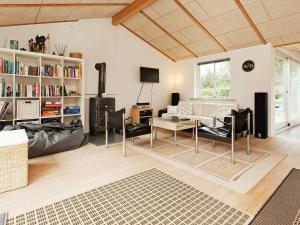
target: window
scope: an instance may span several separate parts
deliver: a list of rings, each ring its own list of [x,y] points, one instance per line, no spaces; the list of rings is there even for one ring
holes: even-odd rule
[[[201,63],[198,64],[198,69],[196,78],[195,93],[195,97],[203,97],[201,96],[210,97],[226,97],[230,96],[230,63],[229,59],[220,60],[216,61]]]

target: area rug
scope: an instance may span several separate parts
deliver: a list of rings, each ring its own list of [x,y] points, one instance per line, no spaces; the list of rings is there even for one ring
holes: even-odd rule
[[[209,224],[244,225],[249,224],[251,217],[244,213],[184,183],[157,169],[151,169],[124,179],[103,186],[77,195],[69,198],[8,219],[7,225],[27,225],[36,224],[40,225],[57,224],[63,225],[72,224],[76,225],[89,224],[126,225],[124,224],[161,225],[165,224],[184,225],[211,225]]]
[[[186,170],[192,173],[203,177],[232,190],[244,194],[248,192],[265,176],[286,157],[286,154],[275,151],[265,150],[255,147],[251,147],[251,154],[248,155],[244,143],[236,145],[235,164],[232,164],[230,160],[231,154],[231,145],[218,142],[214,145],[212,141],[205,139],[199,138],[198,151],[196,155],[194,148],[194,142],[190,136],[183,133],[177,133],[177,144],[175,145],[171,136],[167,133],[161,133],[158,139],[154,141],[153,147],[151,150],[149,136],[142,137],[133,141],[135,143],[127,142],[130,149],[135,150],[165,162]]]
[[[198,154],[195,153],[194,146],[194,141],[190,138],[179,134],[179,140],[175,146],[171,137],[164,137],[154,141],[153,152],[159,154],[168,158],[184,164],[226,180],[230,181],[235,180],[246,171],[265,158],[269,156],[269,154],[265,152],[252,149],[251,154],[247,154],[245,149],[237,146],[235,154],[236,163],[232,164],[230,160],[231,154],[231,149],[230,145],[218,142],[216,145],[211,144],[214,142],[203,139],[199,139],[199,143]],[[136,141],[135,145],[142,147],[149,148],[150,146],[149,140],[144,140],[142,141]]]
[[[250,225],[269,225],[273,224],[292,225],[300,225],[300,170],[293,169],[277,189],[254,218]]]

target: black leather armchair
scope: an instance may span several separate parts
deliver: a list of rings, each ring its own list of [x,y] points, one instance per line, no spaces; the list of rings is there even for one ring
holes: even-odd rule
[[[223,122],[223,127],[210,127],[202,124],[198,129],[198,136],[220,142],[231,143],[231,162],[234,163],[235,161],[234,157],[235,147],[235,141],[242,137],[247,137],[247,154],[250,154],[250,114],[251,112],[249,108],[246,109],[237,111],[232,109],[231,114],[231,121]]]
[[[125,158],[126,154],[126,138],[131,138],[147,134],[151,134],[151,125],[147,124],[135,124],[130,122],[126,122],[128,119],[125,118],[125,107],[120,110],[115,112],[111,112],[105,111],[105,120],[106,140],[105,138],[106,147],[108,147],[108,132],[111,127],[114,131],[114,132],[122,136],[123,138],[123,155]]]

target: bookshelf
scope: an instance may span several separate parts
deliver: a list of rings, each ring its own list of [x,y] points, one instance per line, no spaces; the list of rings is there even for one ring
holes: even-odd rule
[[[7,101],[11,103],[11,107],[5,119],[0,121],[10,124],[16,124],[29,121],[42,123],[50,119],[58,119],[62,122],[68,122],[75,118],[84,121],[84,79],[85,75],[84,71],[84,59],[79,59],[24,51],[0,48],[0,73],[0,101]],[[38,101],[39,107],[39,111],[38,116],[19,118],[17,112],[20,112],[17,105],[19,100],[28,101]],[[46,115],[47,108],[45,108],[45,102],[60,102],[61,108],[55,111],[55,115]],[[76,107],[77,111],[79,106],[81,112],[69,110]],[[11,96],[7,90],[8,85],[11,89]],[[65,91],[71,96],[64,96]],[[65,111],[68,106],[67,114]],[[6,61],[4,66],[3,60]]]

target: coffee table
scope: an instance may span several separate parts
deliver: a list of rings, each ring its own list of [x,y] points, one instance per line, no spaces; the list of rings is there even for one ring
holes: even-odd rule
[[[176,146],[177,138],[177,131],[179,131],[189,129],[193,129],[193,138],[194,136],[194,132],[196,125],[195,121],[189,120],[180,120],[176,121],[168,118],[163,118],[159,117],[157,118],[153,118],[152,121],[152,127],[153,125],[152,134],[153,137],[153,130],[154,132],[154,139],[157,139],[157,128],[160,128],[173,131],[174,133],[174,143]],[[153,140],[151,140],[151,147],[153,143]]]

